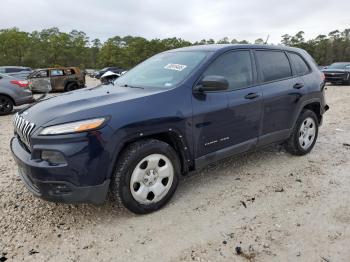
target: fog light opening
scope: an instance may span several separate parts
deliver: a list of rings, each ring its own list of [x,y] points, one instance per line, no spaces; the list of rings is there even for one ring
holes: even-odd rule
[[[41,160],[48,162],[51,165],[59,165],[66,164],[66,161],[62,153],[61,153],[57,151],[47,150],[43,150],[41,153]]]

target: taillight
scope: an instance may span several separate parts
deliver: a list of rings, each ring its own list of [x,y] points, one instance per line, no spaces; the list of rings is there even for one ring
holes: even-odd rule
[[[10,82],[13,84],[18,85],[20,87],[25,88],[29,86],[29,84],[27,80],[11,80]]]

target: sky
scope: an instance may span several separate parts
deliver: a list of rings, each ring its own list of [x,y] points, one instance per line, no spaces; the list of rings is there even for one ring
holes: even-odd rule
[[[301,30],[305,32],[305,39],[313,38],[320,34],[328,34],[331,30],[350,28],[350,0],[338,0],[334,1],[326,0],[266,0],[262,1],[238,0],[138,0],[62,0],[58,1],[46,0],[0,0],[0,29],[17,27],[21,30],[29,32],[51,27],[58,27],[61,31],[68,32],[74,29],[84,31],[91,39],[98,38],[104,41],[110,37],[131,35],[144,37],[148,39],[157,38],[179,37],[193,42],[211,38],[219,40],[226,36],[230,39],[245,40],[252,42],[259,37],[265,39],[270,34],[269,43],[279,43],[283,34],[293,35]]]

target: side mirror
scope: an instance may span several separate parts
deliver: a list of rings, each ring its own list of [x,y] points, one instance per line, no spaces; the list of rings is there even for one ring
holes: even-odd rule
[[[229,86],[227,79],[221,76],[215,75],[208,75],[210,76],[205,76],[200,82],[194,89],[194,91],[199,92],[221,91],[227,90]]]

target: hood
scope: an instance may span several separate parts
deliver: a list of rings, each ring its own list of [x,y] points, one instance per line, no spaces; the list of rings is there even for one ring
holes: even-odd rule
[[[35,124],[36,127],[45,126],[91,118],[106,116],[111,112],[110,107],[114,107],[116,103],[121,103],[158,93],[166,91],[165,90],[153,89],[142,89],[138,88],[122,87],[111,85],[103,85],[91,88],[86,88],[48,98],[37,103],[20,113],[25,119]]]

